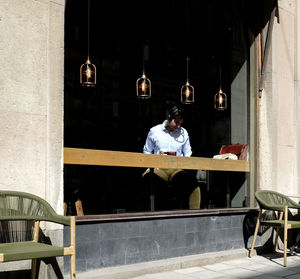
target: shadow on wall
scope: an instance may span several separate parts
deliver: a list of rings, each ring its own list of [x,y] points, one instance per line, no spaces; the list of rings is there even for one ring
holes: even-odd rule
[[[273,236],[274,234],[272,229],[271,228],[261,227],[259,230],[255,245],[258,254],[272,252],[273,250]],[[243,231],[245,247],[246,249],[250,249],[252,244],[255,228],[258,216],[258,211],[256,212],[251,212],[246,215],[244,219],[243,226]],[[265,211],[263,214],[263,220],[267,220],[276,219],[274,212],[270,211]]]
[[[31,271],[29,270],[20,270],[16,271],[8,271],[0,272],[0,278],[3,279],[26,279],[30,278],[31,274]]]

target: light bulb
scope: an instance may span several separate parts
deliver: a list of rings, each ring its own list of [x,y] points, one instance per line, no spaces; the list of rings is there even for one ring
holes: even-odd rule
[[[220,95],[219,98],[219,103],[222,107],[223,100],[222,95]]]
[[[85,73],[88,79],[90,79],[92,76],[92,72],[89,66],[87,66],[87,69]]]
[[[187,99],[188,99],[191,93],[189,89],[187,88],[186,87],[185,94]]]
[[[144,81],[142,82],[140,87],[143,92],[147,91],[146,90],[146,83]]]

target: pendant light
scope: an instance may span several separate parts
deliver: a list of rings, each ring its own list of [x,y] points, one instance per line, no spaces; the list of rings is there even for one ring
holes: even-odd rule
[[[142,75],[136,82],[136,88],[137,98],[142,99],[147,99],[151,98],[151,81],[146,77],[145,70],[145,50],[146,46],[144,46],[143,49],[143,71]]]
[[[188,64],[190,59],[187,56],[186,61],[186,65],[187,79],[185,85],[184,84],[181,88],[181,103],[184,104],[190,104],[194,103],[194,88],[193,86],[189,84],[188,75]]]
[[[220,87],[219,92],[215,94],[214,99],[214,108],[219,111],[222,111],[227,109],[227,95],[222,91],[221,86],[221,65],[220,68]]]
[[[88,0],[88,31],[87,50],[87,59],[85,63],[81,65],[80,70],[80,84],[87,87],[91,87],[96,85],[96,67],[95,65],[91,63],[89,56],[89,50],[90,30],[90,0]]]

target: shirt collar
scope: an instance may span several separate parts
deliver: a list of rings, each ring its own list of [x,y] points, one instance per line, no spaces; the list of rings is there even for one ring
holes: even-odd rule
[[[168,120],[165,120],[161,125],[162,130],[169,133],[174,133],[178,131],[179,129],[179,128],[173,131],[169,132],[167,128],[165,127]]]
[[[164,121],[161,125],[162,130],[166,132],[168,132],[168,131],[165,126],[166,126],[167,120],[164,120]]]

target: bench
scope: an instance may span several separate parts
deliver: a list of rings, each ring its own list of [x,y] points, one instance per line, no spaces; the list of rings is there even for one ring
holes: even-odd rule
[[[0,191],[0,222],[3,223],[6,221],[12,224],[17,221],[33,221],[31,226],[32,232],[32,239],[19,241],[13,240],[10,239],[10,242],[0,243],[0,263],[5,262],[25,260],[32,260],[31,269],[31,278],[34,279],[36,276],[37,259],[50,257],[71,256],[70,261],[70,275],[71,279],[75,279],[76,275],[76,262],[75,264],[76,255],[75,224],[76,226],[75,216],[65,216],[57,214],[47,201],[35,195],[28,193],[13,191]],[[40,221],[50,222],[70,226],[70,247],[61,247],[50,244],[39,242],[40,226]],[[5,228],[9,231],[1,232],[9,235],[13,235],[12,229],[14,225],[10,225]]]

